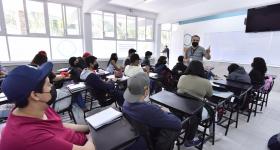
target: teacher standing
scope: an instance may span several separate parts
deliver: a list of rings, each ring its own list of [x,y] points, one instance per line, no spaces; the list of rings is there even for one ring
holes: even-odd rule
[[[185,56],[185,58],[188,63],[193,60],[197,60],[202,62],[203,61],[203,57],[204,57],[208,60],[212,59],[211,58],[210,51],[210,47],[206,49],[203,47],[199,46],[200,37],[197,35],[193,35],[191,39],[192,44],[193,45],[187,48],[184,48]]]

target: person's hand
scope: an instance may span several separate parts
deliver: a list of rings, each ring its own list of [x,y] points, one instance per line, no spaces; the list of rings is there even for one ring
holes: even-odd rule
[[[92,141],[92,136],[89,134],[87,134],[86,137],[88,141],[92,142],[93,140]]]
[[[184,48],[184,53],[186,53],[191,50],[191,47],[187,47],[189,48]]]
[[[206,49],[206,53],[210,54],[209,53],[211,52],[210,47],[210,46]]]

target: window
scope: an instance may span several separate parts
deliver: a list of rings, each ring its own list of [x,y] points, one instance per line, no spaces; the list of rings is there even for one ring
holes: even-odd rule
[[[103,38],[103,18],[102,14],[104,14],[100,11],[96,11],[91,15],[92,25],[92,32],[93,38]]]
[[[7,33],[10,34],[25,34],[27,33],[26,26],[25,15],[24,13],[23,0],[2,0],[4,12],[5,21],[6,25]]]
[[[4,36],[0,36],[0,48],[1,46],[0,51],[0,55],[1,53],[0,57],[0,61],[9,61],[9,57],[8,50],[6,42],[6,37]]]
[[[80,16],[79,18],[80,13],[79,12],[79,8],[75,7],[66,6],[65,9],[66,13],[67,31],[67,35],[80,35],[80,29],[79,24],[80,18],[79,20]]]
[[[64,27],[62,11],[62,6],[61,4],[49,3],[48,4],[48,13],[49,19],[50,35],[53,36],[63,36],[64,34]]]
[[[98,58],[109,58],[111,54],[112,53],[116,53],[116,41],[114,40],[94,40],[92,41],[93,45],[93,50],[94,56],[96,56]]]
[[[9,38],[8,36],[9,47],[11,59],[13,61],[31,61],[35,55],[38,51],[43,50],[50,54],[50,50],[49,39],[47,38],[29,37],[16,37],[10,36]],[[47,56],[50,58],[50,55]],[[37,44],[34,44],[35,43]]]
[[[140,57],[144,57],[145,56],[145,52],[148,51],[154,52],[154,46],[153,42],[148,42],[144,41],[146,42],[138,42],[137,45],[137,53],[138,53]]]
[[[153,20],[149,19],[146,19],[146,40],[152,40],[153,38]]]
[[[127,16],[127,38],[130,39],[136,39],[136,17]]]
[[[104,37],[113,38],[114,38],[114,14],[112,13],[104,13]]]
[[[32,33],[41,33],[45,34],[46,32],[45,23],[44,8],[44,4],[41,2],[40,2],[29,0],[26,1],[27,14],[28,18],[29,32]]]
[[[126,16],[124,15],[117,14],[117,37],[118,39],[122,39],[122,40],[126,39]]]
[[[145,40],[145,26],[146,22],[145,24],[145,18],[140,18],[139,16],[137,20],[138,26],[138,40]]]
[[[52,55],[52,59],[58,60],[65,59],[63,60],[68,59],[73,56],[81,56],[83,52],[83,50],[82,39],[75,39],[57,38],[52,38],[51,41]]]
[[[176,31],[178,28],[178,24],[173,24],[167,23],[165,24],[161,24],[161,49],[164,49],[166,44],[167,45],[169,46],[171,41],[171,35],[172,31]]]

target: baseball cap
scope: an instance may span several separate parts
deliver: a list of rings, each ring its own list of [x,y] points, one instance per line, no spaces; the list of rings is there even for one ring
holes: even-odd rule
[[[133,54],[132,56],[131,54],[130,61],[131,62],[135,62],[137,60],[141,60],[138,54]]]
[[[137,102],[141,99],[139,98],[144,95],[144,87],[147,86],[149,87],[149,83],[150,81],[149,77],[146,73],[142,72],[140,72],[133,76],[128,79],[127,84],[127,88],[124,93],[124,99],[129,102],[132,103]]]
[[[47,62],[38,67],[39,68],[29,65],[22,65],[17,67],[10,72],[7,76],[2,83],[1,87],[9,102],[14,102],[22,101],[27,100],[27,99],[31,92],[35,90],[42,80],[44,80],[50,73],[52,71],[53,65],[51,62]]]

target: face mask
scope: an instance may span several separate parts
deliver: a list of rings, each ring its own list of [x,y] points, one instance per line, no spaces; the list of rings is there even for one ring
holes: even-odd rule
[[[192,46],[195,47],[199,46],[198,45],[198,42],[192,42]]]
[[[48,105],[52,105],[55,100],[56,100],[57,96],[57,92],[55,87],[53,85],[50,92],[51,96],[51,98],[47,103]]]

